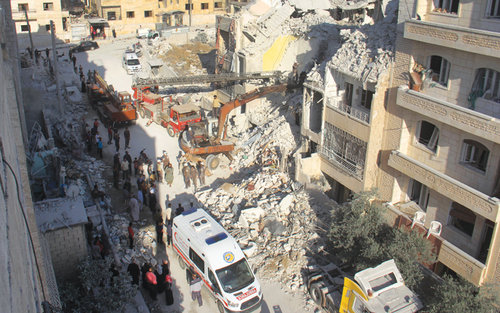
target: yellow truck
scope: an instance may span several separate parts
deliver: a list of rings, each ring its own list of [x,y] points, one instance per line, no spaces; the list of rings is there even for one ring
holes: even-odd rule
[[[417,312],[424,307],[417,294],[416,294],[406,287],[403,279],[394,261],[395,260],[388,260],[375,267],[363,270],[355,274],[353,278],[348,275],[333,263],[326,266],[313,266],[308,269],[307,280],[307,286],[312,299],[322,308],[327,312],[354,313],[388,313],[392,312],[403,313],[408,313]]]

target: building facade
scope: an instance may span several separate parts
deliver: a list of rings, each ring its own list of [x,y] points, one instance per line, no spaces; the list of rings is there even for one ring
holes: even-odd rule
[[[436,232],[438,260],[434,270],[439,273],[450,271],[456,272],[476,285],[500,280],[500,203],[499,199],[500,187],[500,1],[496,0],[468,1],[451,0],[447,1],[413,0],[400,3],[395,65],[384,135],[381,165],[383,172],[378,184],[382,198],[388,200],[397,207],[411,201],[418,206],[419,217],[410,216],[425,229]]]
[[[69,29],[69,14],[68,10],[63,8],[60,0],[45,0],[41,1],[33,0],[11,0],[12,19],[15,23],[15,29],[18,36],[18,41],[21,49],[30,46],[29,35],[29,29],[31,29],[32,37],[35,47],[41,46],[45,47],[51,45],[50,33],[51,35],[50,25],[50,21],[54,22],[56,37],[62,41],[68,39]],[[25,20],[27,15],[28,22]]]
[[[19,72],[20,68],[18,54],[16,32],[16,22],[12,20],[10,1],[1,0],[3,21],[0,25],[1,42],[0,55],[0,87],[2,95],[0,121],[0,187],[0,249],[1,253],[0,264],[0,303],[1,311],[6,313],[27,312],[42,312],[45,305],[50,306],[60,307],[58,292],[53,273],[50,257],[38,230],[34,213],[26,162],[25,146],[27,135],[24,119],[23,102]]]
[[[325,72],[320,80],[311,79],[305,82],[301,131],[304,141],[302,152],[298,159],[298,179],[307,183],[315,180],[318,173],[326,177],[330,188],[330,197],[339,202],[347,201],[352,193],[375,188],[390,210],[389,222],[398,227],[418,228],[433,244],[439,261],[430,268],[439,274],[452,271],[459,274],[476,285],[500,280],[500,199],[500,53],[500,0],[467,1],[451,0],[447,1],[414,0],[399,2],[398,20],[395,29],[395,56],[388,71],[372,80],[352,72],[364,71],[365,64],[359,62],[352,68],[350,58],[335,63],[336,56],[327,64]],[[367,40],[383,40],[383,33],[366,33],[367,26],[362,26]],[[341,38],[344,45],[354,39]],[[381,57],[371,54],[374,61]],[[362,49],[350,49],[359,53]]]
[[[182,26],[211,25],[215,25],[215,15],[224,13],[226,9],[226,0],[142,0],[138,1],[128,0],[92,0],[90,5],[93,11],[99,16],[107,20],[111,28],[115,29],[118,34],[123,33],[129,33],[140,27],[148,27],[154,29],[162,29],[170,27]]]

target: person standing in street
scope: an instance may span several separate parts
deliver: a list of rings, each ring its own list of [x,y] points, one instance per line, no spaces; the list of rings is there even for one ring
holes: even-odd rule
[[[113,135],[113,131],[110,123],[107,128],[108,137],[108,141],[107,143],[108,145],[112,144]]]
[[[167,203],[166,209],[165,212],[165,226],[170,220],[171,222],[172,216],[172,205],[171,203]],[[167,197],[167,201],[165,202],[168,202],[168,194]]]
[[[156,301],[157,299],[157,280],[152,267],[149,267],[147,273],[146,271],[145,277],[146,289],[148,290],[152,300]]]
[[[184,212],[184,208],[182,206],[180,202],[178,206],[178,207],[175,212],[175,216],[177,216],[183,213]]]
[[[172,221],[170,220],[168,220],[166,224],[167,241],[167,246],[170,246],[172,241]]]
[[[198,161],[196,166],[198,174],[199,181],[200,183],[200,187],[205,185],[205,167],[203,161]]]
[[[134,237],[134,231],[132,227],[132,222],[130,222],[128,228],[129,249],[133,249]]]
[[[117,130],[114,135],[114,140],[116,151],[117,152],[119,151],[120,147],[120,136]]]
[[[161,159],[158,159],[157,162],[157,173],[156,178],[159,183],[162,183],[163,181],[163,177],[164,177],[162,164]]]
[[[187,162],[185,163],[184,164],[182,169],[183,179],[184,177],[185,187],[186,189],[190,188],[190,169]]]
[[[128,171],[129,169],[129,164],[127,160],[124,155],[124,157],[121,163],[121,169],[123,174],[122,178],[125,180],[129,179]]]
[[[126,127],[124,132],[125,148],[126,149],[130,148],[129,147],[130,139],[130,132],[128,128],[129,127]]]
[[[149,191],[149,206],[152,212],[154,213],[156,210],[157,199],[156,198],[156,188],[154,183],[151,183]]]
[[[166,183],[167,183],[169,187],[171,187],[173,182],[174,177],[174,173],[173,168],[171,163],[169,163],[166,168],[165,171],[165,177]]]
[[[130,263],[127,268],[128,273],[131,275],[132,279],[132,284],[139,285],[140,269],[138,265],[135,261],[135,258],[132,258]]]
[[[156,225],[157,242],[161,244],[163,244],[164,243],[163,238],[163,232],[164,234],[163,225],[162,221],[158,221]]]
[[[194,190],[195,193],[197,191],[198,179],[198,173],[196,167],[191,164],[189,164],[190,178],[193,184]]]
[[[191,292],[192,300],[197,300],[200,307],[203,305],[201,294],[202,281],[198,276],[197,274],[193,273],[192,275],[192,279],[190,283],[190,288]]]
[[[101,160],[103,157],[103,147],[102,138],[100,137],[98,137],[97,148],[97,154]]]
[[[128,151],[128,150],[125,152],[124,159],[126,159],[128,163],[128,176],[130,177],[132,174],[132,159]]]
[[[140,212],[140,208],[139,201],[137,200],[135,195],[132,195],[132,196],[129,202],[129,205],[131,217],[134,222],[137,222],[139,219]]]
[[[219,111],[221,106],[220,102],[217,97],[217,95],[214,95],[213,98],[212,115],[214,118],[218,118]]]

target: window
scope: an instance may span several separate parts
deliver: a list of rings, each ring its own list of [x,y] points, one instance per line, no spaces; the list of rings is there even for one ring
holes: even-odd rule
[[[500,103],[500,72],[495,71],[491,69],[485,68],[480,68],[477,72],[474,82],[471,95],[472,94],[476,97],[482,97],[482,98]]]
[[[428,187],[421,183],[415,180],[411,179],[410,178],[408,193],[408,195],[411,201],[413,201],[419,205],[423,211],[426,211],[428,203],[430,193]]]
[[[374,93],[371,91],[362,89],[361,98],[361,105],[369,110],[371,109],[371,105]]]
[[[198,268],[202,272],[204,273],[204,262],[202,258],[191,248],[189,250],[189,257]]]
[[[110,20],[116,20],[116,12],[114,11],[110,11],[108,12],[107,13],[107,19]]]
[[[431,77],[433,81],[434,81],[444,86],[447,86],[448,82],[449,72],[450,68],[450,64],[446,59],[441,57],[442,56],[437,56],[433,55],[430,59],[430,63],[429,67],[432,71]]]
[[[126,13],[126,17],[129,18],[134,18],[135,16],[135,12],[133,11],[127,11]]]
[[[189,11],[190,9],[189,3],[186,3],[185,6],[185,10]],[[193,10],[193,5],[191,2],[191,10]]]
[[[419,143],[424,145],[430,150],[434,152],[436,152],[439,138],[439,129],[434,125],[430,123],[425,121],[421,121],[419,129],[417,138]]]
[[[21,32],[28,32],[29,30],[29,26],[27,25],[21,25]]]
[[[222,2],[214,2],[214,8],[218,9],[222,8]]]
[[[53,3],[51,2],[46,2],[48,3],[43,3],[43,10],[46,11],[50,11],[54,9],[53,7]]]
[[[148,11],[144,11],[144,16],[145,18],[152,17],[152,11],[150,10],[146,10]]]
[[[209,9],[209,4],[207,3],[201,3],[201,8],[202,10],[206,10]]]
[[[489,4],[488,5],[487,16],[490,17],[496,18],[500,18],[500,0],[490,0]]]
[[[446,13],[457,14],[458,10],[459,0],[434,0],[434,10],[435,12]]]
[[[46,31],[50,32],[51,28],[50,29],[50,24],[46,24],[45,27]]]
[[[18,11],[23,12],[26,10],[27,11],[29,11],[29,4],[27,3],[21,3],[19,4],[18,5]]]
[[[449,215],[449,225],[451,225],[460,231],[468,235],[468,236],[472,236],[474,230],[474,226],[476,217],[475,213],[469,209],[459,203],[453,202],[451,208]]]
[[[349,106],[352,106],[352,99],[353,89],[353,85],[349,83],[345,83],[345,94],[344,96],[345,104]]]
[[[462,151],[461,162],[468,165],[478,169],[482,171],[486,170],[487,163],[489,155],[489,150],[485,146],[478,142],[471,140],[464,140]]]

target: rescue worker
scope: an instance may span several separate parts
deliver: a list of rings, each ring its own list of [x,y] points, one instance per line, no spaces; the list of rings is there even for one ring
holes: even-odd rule
[[[196,166],[198,174],[198,177],[200,182],[200,186],[204,186],[205,184],[205,166],[203,162],[204,161],[200,161],[202,160],[198,161]]]
[[[183,167],[182,169],[182,173],[184,178],[185,186],[186,190],[188,188],[190,188],[190,169],[188,163],[186,162]]]
[[[212,116],[216,118],[218,118],[219,112],[221,106],[220,102],[217,97],[217,95],[215,95],[213,96],[212,111]]]
[[[124,132],[125,148],[126,149],[130,148],[129,147],[130,139],[131,134],[130,136],[130,132],[128,128],[129,127],[126,127]]]
[[[174,176],[174,174],[172,164],[169,163],[166,169],[165,170],[165,177],[166,183],[167,183],[169,187],[171,187],[173,182]]]
[[[189,164],[190,178],[193,184],[194,190],[196,192],[198,185],[198,173],[196,167],[191,164]]]

